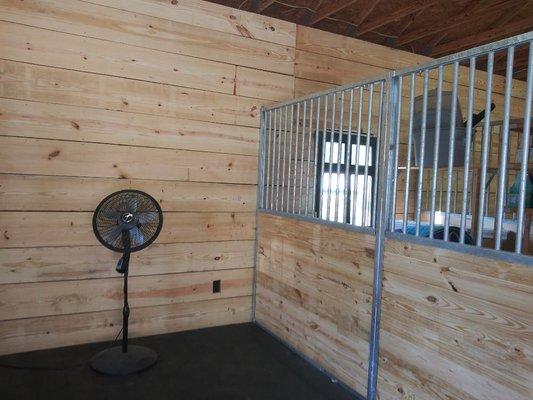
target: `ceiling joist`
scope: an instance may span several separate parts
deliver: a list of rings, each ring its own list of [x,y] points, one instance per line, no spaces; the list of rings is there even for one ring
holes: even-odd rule
[[[445,32],[455,28],[461,25],[471,23],[488,18],[513,7],[524,1],[522,0],[509,0],[494,4],[490,4],[484,7],[477,8],[478,4],[481,5],[482,1],[473,2],[466,7],[455,17],[451,20],[443,20],[440,24],[432,25],[430,29],[424,27],[407,33],[397,38],[397,46],[402,46],[435,34]]]
[[[355,3],[358,0],[342,0],[338,1],[323,1],[320,6],[316,11],[309,21],[309,25],[312,26],[333,14]]]
[[[440,0],[418,0],[410,2],[408,5],[397,10],[387,14],[384,14],[380,17],[369,21],[361,25],[358,29],[357,36],[359,36],[365,33],[373,31],[381,27],[390,23],[401,19],[409,15],[417,12],[437,3]]]
[[[253,11],[259,13],[263,12],[266,9],[272,5],[275,1],[276,0],[252,0],[251,3],[251,11]]]
[[[470,47],[474,47],[485,43],[489,43],[493,41],[518,34],[530,30],[533,25],[533,15],[529,16],[529,17],[505,24],[499,26],[488,31],[481,32],[436,46],[431,54],[432,57],[437,57],[459,51]]]

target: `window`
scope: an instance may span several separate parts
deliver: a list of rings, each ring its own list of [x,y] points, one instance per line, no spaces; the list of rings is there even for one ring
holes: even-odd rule
[[[315,213],[323,219],[353,224],[360,226],[372,226],[371,222],[373,194],[375,182],[374,176],[375,174],[374,167],[376,140],[372,135],[367,145],[367,135],[360,134],[359,154],[357,158],[357,134],[351,134],[351,151],[348,151],[348,134],[343,133],[340,150],[339,146],[339,133],[335,132],[332,139],[331,132],[319,134],[318,142],[317,177],[315,196],[315,202],[316,206]],[[368,156],[367,184],[365,189],[365,165]],[[349,170],[346,171],[347,166],[345,161],[350,157]]]

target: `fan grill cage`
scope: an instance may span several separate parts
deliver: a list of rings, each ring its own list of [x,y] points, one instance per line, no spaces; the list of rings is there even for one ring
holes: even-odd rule
[[[93,229],[98,240],[106,247],[114,251],[123,252],[125,248],[122,232],[128,231],[130,238],[130,252],[138,251],[146,247],[154,241],[160,232],[162,225],[162,213],[161,208],[156,200],[151,196],[146,193],[135,190],[123,190],[112,194],[108,196],[100,203],[95,211],[93,218]],[[128,213],[134,216],[133,222],[129,223],[122,220],[122,217]]]

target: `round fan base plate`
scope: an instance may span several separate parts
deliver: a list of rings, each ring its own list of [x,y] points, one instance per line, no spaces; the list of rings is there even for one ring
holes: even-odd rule
[[[156,352],[148,348],[140,346],[128,345],[128,352],[122,352],[121,346],[116,346],[102,351],[96,354],[91,360],[90,364],[92,368],[98,372],[108,375],[123,376],[143,371],[156,363],[158,357]]]

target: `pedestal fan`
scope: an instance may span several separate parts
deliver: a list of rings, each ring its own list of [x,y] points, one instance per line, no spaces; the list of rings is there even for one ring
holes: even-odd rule
[[[91,367],[99,372],[111,375],[126,375],[141,371],[153,365],[157,360],[157,354],[151,349],[140,346],[128,346],[128,320],[129,316],[128,293],[128,278],[130,254],[145,248],[153,242],[161,231],[163,221],[163,217],[161,208],[155,199],[146,193],[136,190],[123,190],[114,193],[103,199],[96,209],[93,216],[93,230],[98,240],[107,248],[124,254],[116,265],[117,272],[123,274],[124,278],[123,288],[124,296],[122,338],[122,345],[106,349],[95,355],[91,361]]]

